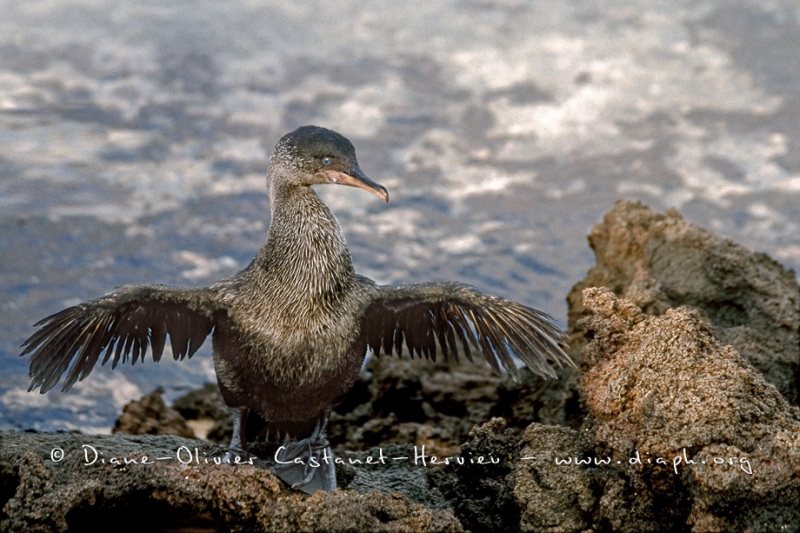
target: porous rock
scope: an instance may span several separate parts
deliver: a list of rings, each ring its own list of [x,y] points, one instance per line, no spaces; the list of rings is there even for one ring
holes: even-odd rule
[[[433,510],[409,501],[399,493],[341,491],[319,492],[309,496],[288,489],[272,474],[249,465],[220,465],[205,462],[208,443],[176,437],[142,435],[89,436],[69,433],[49,434],[2,432],[0,436],[0,484],[3,488],[3,506],[0,515],[0,529],[7,531],[51,531],[116,530],[184,529],[230,531],[462,531],[461,525],[449,510]]]
[[[124,406],[122,414],[118,418],[112,431],[114,433],[161,435],[174,435],[189,438],[194,438],[195,434],[189,426],[183,416],[175,409],[166,405],[163,398],[163,389],[159,388],[137,400],[133,400]]]
[[[591,231],[588,239],[597,260],[584,280],[575,285],[568,297],[570,326],[574,326],[582,314],[582,289],[590,287],[606,287],[634,304],[647,314],[660,315],[674,307],[689,306],[705,313],[721,343],[731,345],[761,371],[769,382],[776,386],[789,402],[798,405],[800,376],[800,291],[795,274],[764,254],[756,253],[685,220],[673,209],[660,213],[638,202],[620,200]],[[579,348],[585,343],[579,331],[571,337],[571,344]]]
[[[670,309],[660,316],[649,316],[631,302],[617,297],[609,289],[591,288],[583,291],[583,306],[592,314],[577,325],[591,340],[584,349],[581,382],[589,415],[583,430],[593,436],[596,457],[609,457],[609,468],[615,470],[633,490],[625,492],[619,483],[608,483],[616,500],[605,498],[596,513],[596,523],[609,523],[616,531],[634,531],[645,525],[672,528],[694,528],[700,531],[723,530],[775,531],[797,529],[800,519],[800,409],[790,404],[760,372],[732,346],[723,344],[704,314],[689,306]],[[635,503],[640,510],[638,523],[627,520],[631,512],[620,501]]]

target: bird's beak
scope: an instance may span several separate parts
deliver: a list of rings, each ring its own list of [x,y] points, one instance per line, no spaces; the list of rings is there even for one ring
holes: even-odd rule
[[[373,181],[366,176],[357,165],[354,165],[348,169],[338,170],[331,169],[323,171],[332,184],[333,183],[357,187],[372,193],[387,202],[389,201],[388,191],[381,185]]]

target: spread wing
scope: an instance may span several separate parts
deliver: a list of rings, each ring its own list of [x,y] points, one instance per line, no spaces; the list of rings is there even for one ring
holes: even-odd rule
[[[460,348],[469,360],[473,361],[472,349],[478,349],[496,373],[501,373],[501,366],[515,377],[519,374],[511,354],[517,355],[535,373],[548,377],[556,376],[550,361],[560,367],[574,364],[562,348],[562,333],[545,313],[509,300],[481,293],[467,286],[453,283],[433,283],[395,287],[379,286],[362,317],[361,338],[377,357],[382,353],[401,355],[404,344],[412,356],[419,355],[435,360],[438,347],[446,359],[451,358],[458,361]]]
[[[215,301],[212,290],[203,288],[173,288],[162,286],[126,286],[108,295],[63,310],[37,322],[40,329],[24,342],[22,356],[30,354],[30,391],[39,386],[42,394],[56,385],[63,374],[69,369],[62,390],[67,391],[76,381],[84,379],[91,371],[105,349],[102,365],[112,358],[112,369],[120,362],[143,360],[150,345],[154,362],[160,361],[169,334],[173,356],[176,360],[192,356],[202,344],[213,328],[215,315],[225,310]]]

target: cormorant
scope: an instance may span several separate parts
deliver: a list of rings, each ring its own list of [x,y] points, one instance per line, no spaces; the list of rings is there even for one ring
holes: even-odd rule
[[[173,358],[191,357],[211,333],[215,368],[222,396],[234,415],[234,429],[226,459],[231,462],[240,451],[246,453],[245,424],[251,409],[266,420],[269,439],[288,442],[283,452],[288,465],[276,464],[273,470],[284,480],[305,491],[336,488],[332,461],[311,469],[312,458],[332,457],[325,432],[329,414],[353,385],[369,347],[377,357],[381,353],[401,355],[404,344],[411,354],[434,358],[438,349],[445,357],[458,359],[460,348],[470,361],[476,349],[496,372],[518,373],[512,354],[521,358],[533,372],[546,377],[556,377],[548,359],[558,365],[573,364],[561,347],[562,333],[544,313],[510,300],[488,295],[459,283],[430,283],[383,287],[355,273],[341,227],[332,213],[313,191],[312,185],[337,184],[359,187],[388,201],[387,189],[369,179],[359,167],[352,143],[335,131],[306,125],[282,137],[271,155],[267,179],[272,217],[265,243],[246,269],[209,287],[125,286],[107,295],[57,312],[35,324],[40,328],[23,343],[23,356],[30,354],[30,390],[39,387],[42,394],[54,387],[66,371],[62,391],[86,377],[103,354],[102,364],[144,360],[149,346],[154,362],[160,359],[169,336]]]

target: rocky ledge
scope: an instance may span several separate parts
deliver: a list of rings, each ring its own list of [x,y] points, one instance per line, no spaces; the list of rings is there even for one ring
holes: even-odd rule
[[[158,391],[127,407],[112,436],[0,432],[0,527],[7,531],[66,531],[127,526],[175,531],[367,530],[416,531],[506,530],[561,531],[728,530],[800,531],[800,394],[800,293],[795,275],[774,261],[684,221],[677,212],[658,213],[640,204],[620,201],[589,236],[597,264],[568,296],[571,354],[581,367],[549,383],[527,373],[518,384],[495,377],[485,368],[388,359],[373,359],[347,400],[332,418],[330,436],[337,459],[340,490],[308,496],[289,489],[269,473],[250,465],[216,465],[214,455],[228,432],[226,414],[215,386],[208,386],[166,406]]]

